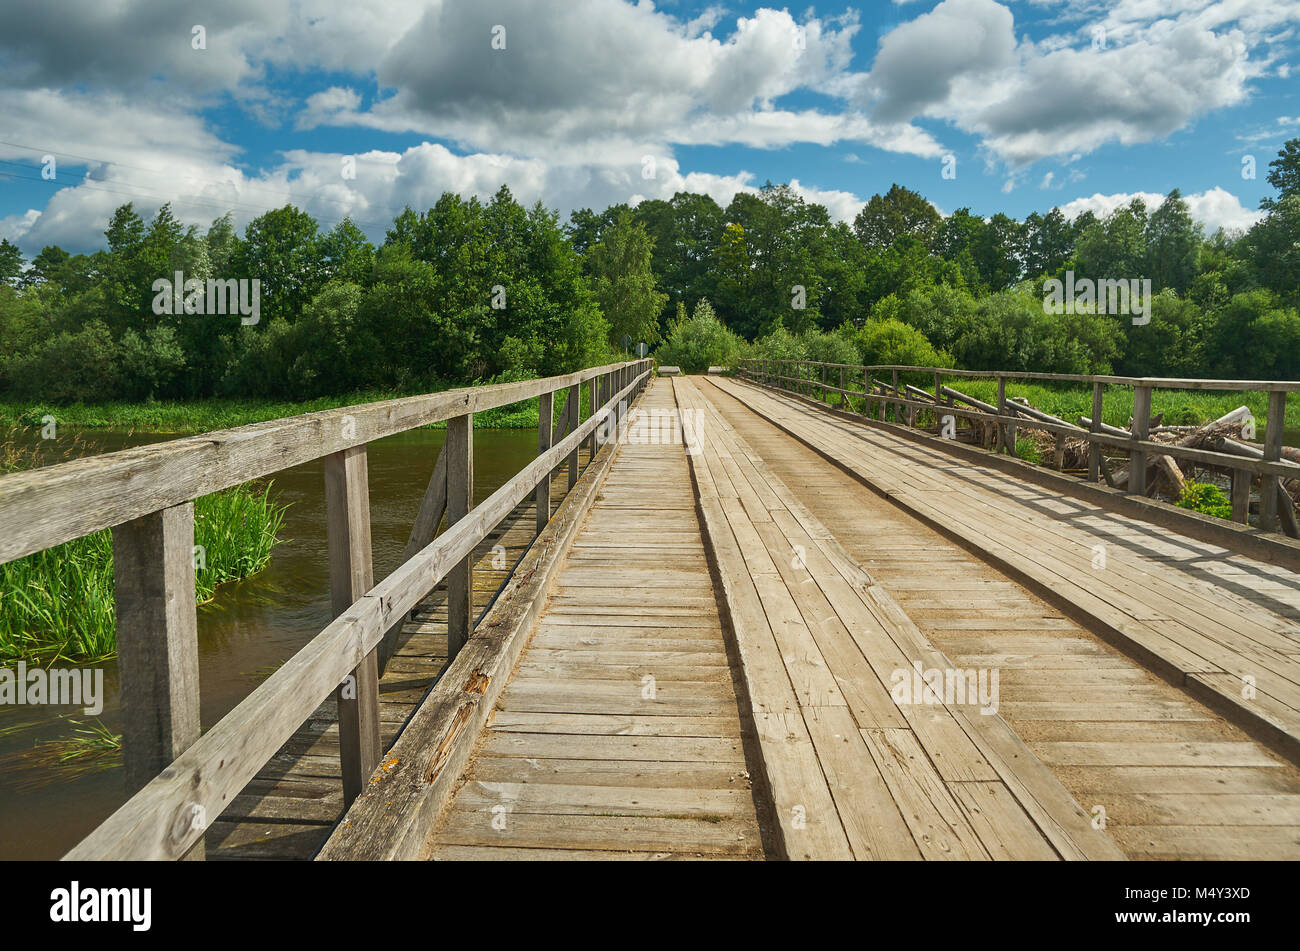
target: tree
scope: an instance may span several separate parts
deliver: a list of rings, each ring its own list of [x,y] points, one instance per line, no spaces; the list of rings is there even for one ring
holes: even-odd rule
[[[1074,245],[1072,227],[1059,208],[1055,207],[1044,216],[1035,212],[1027,217],[1024,223],[1025,232],[1024,243],[1024,270],[1029,277],[1055,273],[1069,258]]]
[[[616,343],[625,336],[635,342],[656,343],[659,339],[659,316],[669,296],[656,290],[656,279],[651,264],[654,243],[642,225],[633,221],[630,213],[623,212],[591,250],[588,265],[593,278],[594,292],[610,328],[610,333]]]
[[[1300,194],[1292,194],[1273,204],[1267,216],[1255,224],[1239,243],[1238,252],[1259,285],[1276,293],[1292,304],[1300,303]]]
[[[246,229],[237,267],[241,278],[260,280],[261,318],[268,321],[281,317],[293,322],[323,284],[326,278],[317,223],[308,213],[288,205],[282,208],[269,211],[251,221]]]
[[[700,300],[689,319],[684,319],[684,308],[678,312],[679,316],[669,326],[665,342],[657,349],[655,356],[660,365],[677,365],[686,373],[702,373],[710,366],[736,367],[743,342],[720,321],[707,300]]]
[[[1300,195],[1300,137],[1285,142],[1276,159],[1269,163],[1270,171],[1267,177],[1268,182],[1278,190],[1277,199],[1266,197],[1261,202],[1261,209],[1271,209],[1288,197]]]
[[[898,238],[906,235],[917,238],[928,247],[940,222],[940,215],[933,205],[919,194],[895,183],[885,195],[874,194],[855,218],[854,229],[859,239],[867,248],[880,250],[889,247]]]
[[[1078,276],[1093,279],[1117,279],[1128,280],[1143,277],[1147,260],[1146,236],[1147,218],[1145,203],[1139,198],[1113,212],[1102,222],[1094,221],[1088,224],[1078,238],[1075,255],[1081,272]]]
[[[24,258],[19,247],[6,239],[1,239],[0,244],[0,285],[16,286],[23,271],[24,263]]]
[[[1198,253],[1203,237],[1200,227],[1193,222],[1186,203],[1178,189],[1173,189],[1148,220],[1145,234],[1146,250],[1146,271],[1156,289],[1171,288],[1182,294],[1186,293],[1195,277]]]

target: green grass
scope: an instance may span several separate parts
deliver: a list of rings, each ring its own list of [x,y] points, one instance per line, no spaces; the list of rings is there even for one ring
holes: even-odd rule
[[[1184,508],[1225,519],[1232,519],[1232,506],[1231,501],[1218,486],[1186,480],[1182,497],[1177,504]]]
[[[122,735],[114,733],[98,719],[92,725],[76,719],[67,718],[74,728],[68,737],[40,742],[30,748],[13,750],[0,759],[0,768],[7,784],[19,792],[36,793],[56,783],[69,782],[87,775],[121,765]]]
[[[23,659],[46,664],[62,662],[92,663],[111,657],[116,651],[112,537],[107,528],[0,566],[0,661]],[[287,506],[277,501],[270,484],[249,483],[199,498],[195,501],[196,601],[209,601],[220,583],[249,576],[268,564]],[[11,437],[0,441],[0,471],[15,471],[55,462],[88,448],[84,442],[68,441],[61,453],[51,456],[42,444],[28,449]]]

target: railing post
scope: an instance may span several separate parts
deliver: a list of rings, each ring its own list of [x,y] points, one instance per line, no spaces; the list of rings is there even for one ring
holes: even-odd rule
[[[864,415],[868,418],[873,418],[874,407],[873,402],[873,380],[871,371],[864,368]]]
[[[998,452],[1007,452],[1008,433],[1012,433],[1010,438],[1011,442],[1010,452],[1014,456],[1014,435],[1009,424],[1000,421],[997,423],[998,443],[994,450]],[[999,417],[1006,417],[1008,413],[1008,402],[1006,396],[1006,379],[1002,376],[997,376],[997,412]]]
[[[122,523],[112,529],[118,665],[123,723],[123,759],[128,797],[142,788],[200,737],[200,722],[193,502],[187,502]],[[205,852],[201,838],[186,857],[200,860]]]
[[[373,574],[366,446],[360,445],[327,455],[324,459],[327,536],[332,617],[337,618],[373,586]],[[378,763],[381,752],[377,646],[335,691],[338,713],[341,770],[345,808],[359,795]]]
[[[474,506],[473,413],[448,418],[444,451],[447,456],[447,529],[468,515]],[[473,569],[474,555],[472,551],[447,573],[448,636],[448,663],[455,657],[472,633],[474,617],[473,592]]]
[[[847,402],[846,367],[840,366],[840,398],[839,402],[841,411],[845,408]]]
[[[589,397],[589,418],[596,413],[600,405],[598,392],[599,384],[598,378],[594,376],[588,381]],[[597,452],[596,429],[594,428],[587,438],[589,455],[589,462],[594,458]]]
[[[538,452],[539,456],[551,448],[553,441],[553,391],[539,395]],[[551,474],[549,470],[538,483],[535,494],[536,514],[536,528],[539,535],[545,528],[550,518]]]
[[[1241,469],[1234,469],[1231,478],[1232,521],[1242,524],[1248,524],[1250,493],[1253,475],[1250,471]]]
[[[941,375],[937,370],[934,374],[934,390],[936,406],[941,406],[943,402]],[[941,435],[943,426],[942,416],[936,408],[936,424],[939,428]],[[954,440],[956,435],[956,418],[954,415]],[[948,405],[952,406],[951,399]]]
[[[580,384],[574,384],[569,389],[567,401],[567,417],[568,423],[566,435],[575,431],[579,425],[580,417]],[[576,446],[568,458],[568,487],[570,491],[576,484],[579,473],[579,461],[578,448]]]
[[[896,400],[900,394],[899,375],[899,371],[893,369],[892,374],[892,380],[893,396]],[[891,404],[893,411],[892,416],[895,423],[901,422],[901,408],[896,402]]]
[[[1134,387],[1134,401],[1132,435],[1133,440],[1146,440],[1149,434],[1149,429],[1152,395],[1152,387],[1139,385]],[[1145,495],[1146,489],[1146,452],[1134,449],[1130,453],[1130,465],[1127,490],[1130,494]]]
[[[1095,434],[1101,432],[1103,405],[1103,384],[1099,382],[1094,382],[1093,386],[1091,432]],[[1088,443],[1089,473],[1088,478],[1090,483],[1095,483],[1100,480],[1101,448],[1100,443],[1090,439]]]
[[[599,380],[599,407],[604,408],[610,399],[612,380],[611,373],[605,373],[600,375]],[[605,424],[597,428],[606,434],[605,442],[607,442],[611,421],[607,420]]]
[[[1264,462],[1275,462],[1280,461],[1287,394],[1283,389],[1269,392],[1268,414],[1266,424],[1264,455]],[[1279,495],[1284,494],[1278,476],[1261,472],[1260,509],[1260,528],[1265,531],[1279,531]]]

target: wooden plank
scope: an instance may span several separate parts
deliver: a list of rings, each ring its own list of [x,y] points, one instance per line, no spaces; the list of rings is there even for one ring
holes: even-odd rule
[[[806,724],[855,858],[859,860],[912,860],[921,858],[921,854],[905,821],[859,732],[854,719],[844,707],[821,707],[807,711]]]
[[[905,729],[863,730],[862,735],[875,763],[909,827],[923,857],[927,859],[989,859],[988,855],[961,809],[952,798],[939,777],[928,764],[925,754],[910,731]]]

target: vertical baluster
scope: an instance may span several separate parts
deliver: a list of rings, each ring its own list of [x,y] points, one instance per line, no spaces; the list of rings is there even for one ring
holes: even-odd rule
[[[193,502],[187,502],[128,521],[113,528],[115,606],[123,729],[123,755],[127,795],[136,793],[200,737]],[[200,860],[205,852],[201,838],[185,857]]]
[[[474,505],[473,413],[448,419],[444,453],[447,457],[447,529],[469,514]],[[474,618],[473,591],[473,573],[474,553],[471,552],[447,573],[448,631],[448,659],[453,659],[471,635]]]
[[[332,616],[338,617],[373,586],[373,574],[366,446],[361,445],[327,455],[324,460],[327,535]],[[345,808],[362,790],[378,762],[381,751],[378,698],[378,647],[369,652],[361,663],[335,692],[338,710],[340,756]]]
[[[539,456],[551,448],[553,439],[553,392],[548,392],[539,396],[538,450]],[[539,535],[543,531],[550,517],[551,474],[549,470],[538,483],[535,494],[536,514],[536,528]]]
[[[1232,521],[1242,524],[1248,524],[1250,493],[1253,475],[1250,471],[1242,469],[1233,469],[1231,480]]]
[[[569,387],[567,402],[568,406],[566,435],[573,433],[578,428],[580,412],[580,387],[577,383]],[[568,487],[570,491],[577,483],[579,471],[579,458],[578,449],[576,445],[568,458]]]
[[[1132,433],[1133,440],[1146,440],[1148,436],[1152,396],[1152,388],[1148,386],[1135,386]],[[1130,453],[1130,465],[1127,491],[1131,494],[1146,495],[1146,452],[1134,449]]]
[[[1280,460],[1287,393],[1281,389],[1269,392],[1268,414],[1265,435],[1264,462],[1275,462]],[[1277,475],[1261,474],[1260,504],[1260,528],[1266,531],[1279,531],[1278,523],[1280,495],[1285,495]]]
[[[1095,434],[1101,432],[1103,409],[1103,383],[1094,381],[1093,387],[1091,432]],[[1101,444],[1093,440],[1089,440],[1088,444],[1089,472],[1088,478],[1090,483],[1095,483],[1100,479],[1101,453]]]
[[[589,418],[596,413],[599,408],[599,381],[597,377],[592,377],[588,382]],[[594,428],[587,438],[589,461],[594,458],[597,451],[596,432]]]

